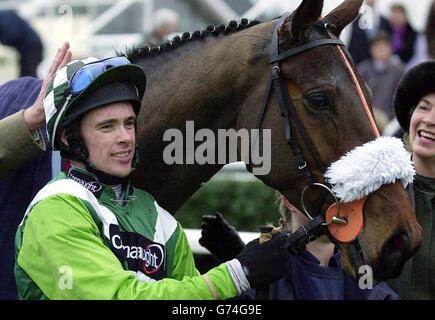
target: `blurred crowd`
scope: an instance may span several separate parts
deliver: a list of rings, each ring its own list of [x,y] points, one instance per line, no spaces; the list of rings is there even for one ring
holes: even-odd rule
[[[19,55],[20,77],[29,76],[36,77],[36,70],[43,57],[43,45],[40,37],[27,21],[22,18],[16,11],[10,10],[0,11],[0,44],[1,44],[15,48]]]
[[[388,16],[384,16],[377,11],[376,0],[365,0],[366,9],[364,13],[352,23],[348,49],[360,73],[373,95],[373,103],[376,119],[380,128],[384,135],[401,137],[403,133],[395,118],[392,106],[393,96],[398,83],[404,73],[419,63],[431,59],[435,59],[435,1],[432,2],[428,16],[426,26],[423,32],[417,32],[410,22],[406,6],[400,3],[392,3]]]

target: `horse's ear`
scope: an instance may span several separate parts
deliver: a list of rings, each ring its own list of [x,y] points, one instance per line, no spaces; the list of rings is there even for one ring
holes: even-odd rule
[[[329,24],[330,26],[329,30],[334,33],[338,37],[339,37],[343,29],[358,16],[359,10],[364,0],[346,0],[331,12],[324,18],[324,22]]]
[[[293,14],[286,20],[279,30],[279,34],[284,37],[289,37],[290,39],[294,39],[302,41],[304,35],[307,30],[312,24],[318,20],[321,14],[323,7],[323,0],[303,0],[303,1]]]

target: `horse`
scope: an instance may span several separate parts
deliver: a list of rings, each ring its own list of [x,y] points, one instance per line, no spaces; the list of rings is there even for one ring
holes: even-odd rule
[[[174,213],[189,197],[223,167],[221,163],[167,165],[162,156],[168,144],[163,138],[167,130],[175,128],[184,133],[189,121],[193,121],[197,129],[208,128],[217,135],[219,129],[269,129],[271,134],[271,172],[256,176],[267,185],[277,190],[297,208],[309,207],[306,211],[318,211],[324,214],[335,201],[330,192],[313,189],[306,193],[307,185],[325,184],[325,169],[346,153],[377,138],[379,133],[373,118],[370,92],[356,70],[349,55],[338,39],[343,28],[357,17],[362,0],[346,0],[322,19],[323,0],[304,0],[296,10],[280,19],[261,23],[244,19],[240,23],[233,21],[226,25],[208,26],[206,30],[186,33],[160,45],[133,48],[127,51],[126,56],[144,69],[147,76],[147,86],[142,109],[137,120],[137,138],[141,159],[134,175],[135,185],[150,192],[161,206]],[[421,229],[416,219],[402,181],[392,181],[369,194],[363,206],[363,227],[358,242],[366,263],[372,267],[374,278],[380,280],[398,277],[406,261],[418,250],[421,242]],[[359,274],[352,247],[346,243],[339,243],[345,271],[354,277]],[[255,173],[256,164],[246,163],[247,169]]]

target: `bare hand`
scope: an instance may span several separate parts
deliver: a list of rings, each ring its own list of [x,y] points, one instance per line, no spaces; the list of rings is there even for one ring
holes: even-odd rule
[[[60,49],[58,49],[57,53],[53,62],[42,84],[40,92],[34,104],[29,108],[25,110],[24,115],[24,120],[27,127],[29,131],[33,131],[38,129],[44,124],[45,120],[45,115],[43,106],[43,102],[49,82],[56,72],[58,70],[67,64],[71,59],[72,54],[69,48],[69,43],[65,42]]]

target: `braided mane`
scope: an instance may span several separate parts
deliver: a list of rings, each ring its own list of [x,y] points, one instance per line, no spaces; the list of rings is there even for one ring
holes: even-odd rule
[[[152,55],[156,55],[166,51],[175,49],[187,43],[197,40],[202,40],[207,37],[211,36],[228,35],[244,30],[262,22],[255,20],[251,21],[243,17],[240,22],[240,23],[234,20],[230,21],[228,25],[221,24],[216,26],[214,25],[210,25],[203,31],[198,30],[193,32],[184,32],[181,36],[177,35],[172,39],[158,45],[148,45],[140,47],[134,47],[130,49],[124,54],[130,61],[134,61],[140,58],[144,58]]]

